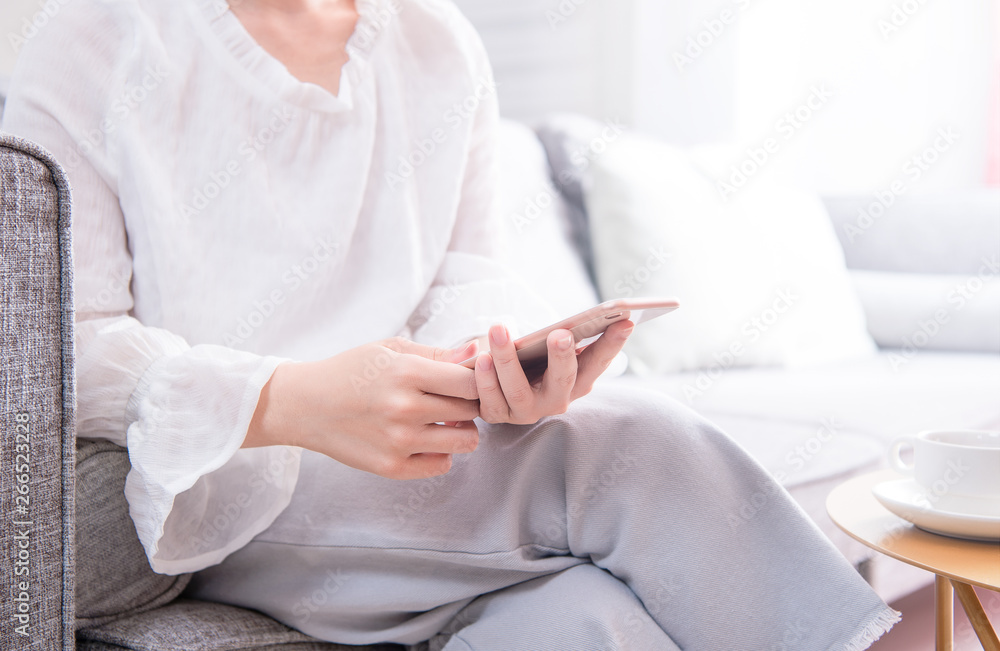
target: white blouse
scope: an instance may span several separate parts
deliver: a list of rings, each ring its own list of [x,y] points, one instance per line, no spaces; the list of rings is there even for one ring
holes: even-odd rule
[[[542,308],[493,258],[493,138],[497,121],[496,89],[483,47],[473,29],[447,0],[356,0],[361,19],[349,43],[338,96],[297,79],[255,42],[222,0],[81,0],[63,5],[59,14],[24,47],[13,79],[2,128],[49,148],[66,168],[73,188],[79,435],[127,444],[132,465],[125,490],[136,529],[155,571],[176,575],[214,565],[268,527],[289,502],[298,475],[300,450],[288,446],[240,450],[262,388],[279,362],[325,358],[367,342],[400,334],[434,345],[454,346],[501,320],[508,323]],[[544,315],[520,327],[541,325]]]

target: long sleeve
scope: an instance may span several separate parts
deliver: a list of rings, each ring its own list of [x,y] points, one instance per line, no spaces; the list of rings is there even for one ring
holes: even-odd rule
[[[497,121],[496,95],[482,43],[454,6],[445,0],[415,0],[387,24],[378,1],[358,2],[359,18],[337,96],[297,78],[254,40],[226,4],[212,1],[74,0],[23,47],[11,87],[4,127],[49,149],[66,166],[74,194],[80,436],[106,438],[127,446],[133,466],[125,488],[133,519],[153,569],[170,574],[197,570],[219,562],[265,529],[286,508],[298,479],[300,451],[290,447],[241,450],[262,387],[282,360],[316,361],[406,331],[420,342],[448,345],[479,334],[497,320],[528,330],[550,321],[546,306],[495,261],[493,146]],[[432,157],[419,150],[430,135],[436,138]],[[388,185],[389,173],[406,180]]]
[[[468,61],[472,83],[467,99],[475,98],[476,107],[467,118],[460,114],[455,119],[463,118],[470,132],[468,153],[465,162],[454,230],[446,256],[431,288],[409,321],[415,341],[434,345],[452,346],[484,334],[492,324],[503,322],[518,337],[552,323],[557,315],[550,305],[500,261],[500,248],[514,245],[503,238],[506,231],[498,222],[501,217],[496,205],[498,178],[495,164],[499,117],[497,87],[485,50],[475,30],[463,17],[455,15],[453,29],[467,41],[467,50],[473,54]]]
[[[29,139],[50,150],[66,167],[73,190],[75,287],[78,309],[78,436],[104,438],[128,447],[132,467],[125,486],[130,512],[153,569],[169,575],[197,570],[219,562],[269,525],[289,502],[297,478],[299,450],[286,448],[240,450],[261,389],[282,359],[241,352],[215,345],[189,346],[184,338],[162,329],[147,327],[129,315],[134,306],[130,285],[132,266],[124,217],[117,196],[118,171],[112,149],[121,106],[114,104],[128,84],[126,70],[136,45],[129,23],[112,14],[80,16],[79,11],[93,12],[106,6],[95,3],[76,9],[76,2],[24,47],[13,79],[3,121],[4,130]]]

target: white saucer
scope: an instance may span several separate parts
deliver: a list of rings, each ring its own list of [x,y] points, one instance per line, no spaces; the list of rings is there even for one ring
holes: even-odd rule
[[[873,487],[873,494],[889,511],[927,531],[948,536],[981,541],[1000,541],[1000,499],[959,497],[951,495],[939,496],[932,495],[911,477],[884,482]]]

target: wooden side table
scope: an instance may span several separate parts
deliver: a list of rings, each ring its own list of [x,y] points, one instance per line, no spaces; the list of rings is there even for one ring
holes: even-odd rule
[[[1000,642],[972,586],[977,586],[1000,592],[1000,543],[969,541],[926,532],[891,513],[878,502],[872,493],[872,488],[881,482],[902,478],[890,469],[856,477],[835,488],[827,498],[827,510],[834,523],[856,540],[882,553],[935,574],[936,647],[937,651],[953,651],[953,592],[957,595],[986,651],[1000,651]]]

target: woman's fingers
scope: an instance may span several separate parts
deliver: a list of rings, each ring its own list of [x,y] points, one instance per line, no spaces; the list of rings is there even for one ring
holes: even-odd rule
[[[479,403],[474,400],[469,400],[434,394],[425,394],[418,397],[415,404],[417,410],[412,416],[426,423],[436,423],[440,422],[461,423],[474,420],[479,414]]]
[[[433,424],[399,433],[389,438],[395,442],[395,452],[384,457],[380,466],[376,468],[377,474],[393,479],[400,480],[418,479],[446,474],[452,465],[452,455],[472,453],[477,447],[479,440],[478,428],[473,422],[468,421],[449,426]]]
[[[473,452],[480,440],[474,420],[478,415],[478,395],[474,370],[441,360],[447,351],[414,344],[397,338],[363,345],[319,362],[279,365],[257,405],[261,413],[253,415],[262,434],[251,440],[251,445],[280,444],[294,445],[325,454],[351,467],[394,479],[411,479],[443,475],[451,468],[452,455]],[[454,350],[455,357],[475,350],[474,345]]]
[[[413,379],[414,386],[425,393],[458,398],[474,401],[479,398],[474,371],[454,363],[443,363],[412,355],[400,358],[399,362],[406,365],[404,372]]]
[[[391,473],[390,478],[400,480],[406,480],[423,479],[440,476],[448,473],[451,468],[453,459],[451,454],[429,453],[422,453],[413,455],[407,459],[398,472]]]
[[[476,355],[479,350],[479,340],[471,340],[456,348],[452,349],[441,348],[419,344],[401,337],[397,337],[387,341],[384,345],[394,351],[403,354],[415,355],[429,360],[450,363],[459,363]]]
[[[497,374],[493,360],[489,354],[481,354],[477,360],[475,367],[475,377],[478,388],[480,407],[480,417],[490,423],[498,423],[511,422],[512,415]]]
[[[631,321],[626,320],[618,322],[609,327],[601,337],[587,347],[577,358],[579,367],[576,384],[572,393],[573,400],[589,393],[598,377],[604,372],[624,346],[634,327]]]
[[[435,360],[443,362],[457,364],[469,359],[477,355],[479,351],[480,342],[476,338],[454,349],[446,350]]]
[[[464,421],[454,425],[429,424],[423,427],[418,434],[418,442],[419,448],[415,453],[431,453],[462,454],[471,453],[478,447],[479,439],[478,429],[473,421]]]
[[[534,423],[543,416],[565,412],[572,399],[572,392],[576,383],[577,359],[573,334],[567,330],[558,330],[550,333],[547,340],[548,356],[548,365],[539,387],[532,386],[525,375],[507,331],[503,326],[494,326],[490,332],[491,355],[480,355],[475,368],[475,377],[479,394],[481,417],[488,422]]]
[[[543,404],[543,408],[547,415],[565,412],[572,399],[572,391],[578,380],[578,361],[575,349],[575,340],[573,334],[568,330],[556,330],[549,334],[547,341],[548,355],[548,365],[542,380],[540,399]]]
[[[516,353],[514,345],[507,328],[502,325],[496,325],[491,328],[489,333],[490,347],[490,353],[497,378],[510,411],[515,414],[527,412],[531,407],[534,401],[534,391],[526,377]],[[481,390],[480,386],[480,400],[482,400]]]

